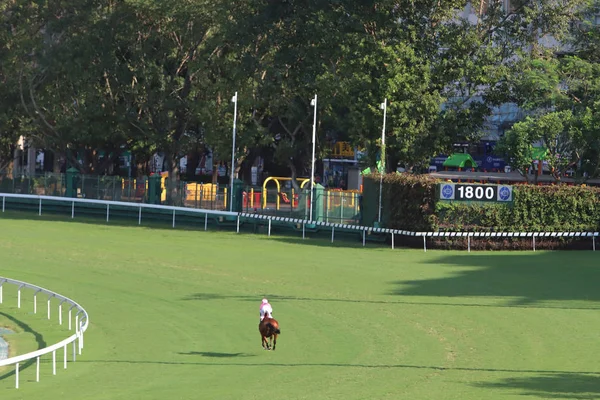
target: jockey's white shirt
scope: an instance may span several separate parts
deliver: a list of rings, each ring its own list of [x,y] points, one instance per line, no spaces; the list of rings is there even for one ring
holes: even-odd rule
[[[273,317],[273,312],[272,307],[269,303],[265,303],[260,305],[260,320],[262,321],[264,318],[265,312],[269,312],[270,316]]]

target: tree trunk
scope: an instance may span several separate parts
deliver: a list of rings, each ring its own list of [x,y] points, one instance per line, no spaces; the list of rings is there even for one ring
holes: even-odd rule
[[[289,160],[288,162],[288,166],[290,169],[291,183],[295,193],[301,193],[301,189],[298,184],[297,181],[297,176],[298,178],[296,166],[294,165],[293,160]]]
[[[168,171],[169,175],[165,183],[165,189],[167,193],[167,203],[170,205],[179,206],[182,204],[181,199],[181,194],[179,190],[179,165],[176,153],[169,152],[165,154],[167,158]]]
[[[58,174],[62,173],[61,172],[61,167],[60,162],[62,158],[64,158],[63,154],[60,153],[56,151],[53,151],[53,173]]]

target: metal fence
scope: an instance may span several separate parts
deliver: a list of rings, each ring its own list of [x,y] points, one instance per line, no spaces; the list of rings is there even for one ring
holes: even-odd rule
[[[268,189],[248,186],[243,189],[241,212],[292,218],[308,219],[309,209],[309,190],[297,193],[292,189]],[[78,175],[74,198],[140,203],[150,202],[148,177],[136,178],[124,178],[116,176],[104,176]],[[162,181],[159,204],[198,209],[205,209],[219,211],[228,211],[231,198],[228,185],[179,181],[177,191],[178,195],[175,200],[167,201],[166,189]],[[356,225],[360,223],[360,194],[356,191],[327,190],[316,193],[312,212],[319,210],[319,221]],[[44,196],[67,197],[67,176],[63,174],[44,173],[33,176],[14,177],[0,173],[0,193],[39,195]]]

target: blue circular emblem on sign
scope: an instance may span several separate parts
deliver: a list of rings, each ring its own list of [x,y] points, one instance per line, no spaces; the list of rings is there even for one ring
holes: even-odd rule
[[[487,163],[491,163],[490,164],[494,161],[493,160],[492,156],[488,156],[486,159]]]
[[[503,187],[505,186],[499,188],[499,197],[502,201],[506,201],[510,199],[511,193],[510,189],[507,187]]]
[[[442,196],[443,198],[448,199],[453,197],[453,194],[454,190],[452,186],[447,184],[442,187],[442,192],[441,190]]]

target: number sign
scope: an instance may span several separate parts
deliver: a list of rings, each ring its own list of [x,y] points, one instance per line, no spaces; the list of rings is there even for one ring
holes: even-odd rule
[[[512,186],[506,185],[496,185],[466,184],[443,183],[439,186],[440,200],[473,201],[507,202],[512,201]]]

